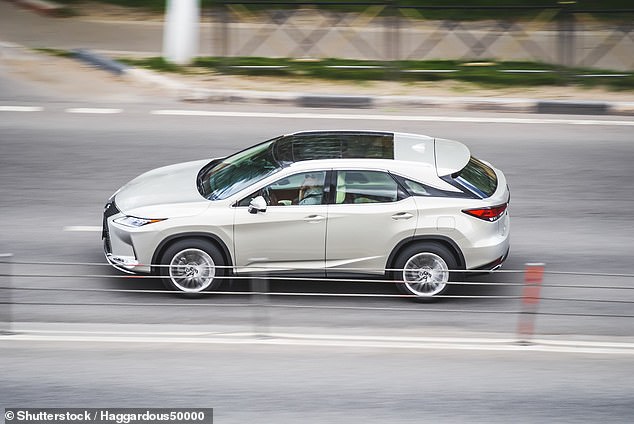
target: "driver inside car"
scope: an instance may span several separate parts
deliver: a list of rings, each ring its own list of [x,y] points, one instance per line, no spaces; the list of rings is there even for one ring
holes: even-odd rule
[[[307,174],[300,188],[299,195],[299,205],[313,205],[322,203],[323,191],[323,181],[321,181],[312,174]]]

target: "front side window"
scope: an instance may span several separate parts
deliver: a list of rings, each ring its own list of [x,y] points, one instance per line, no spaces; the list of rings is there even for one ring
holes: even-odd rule
[[[271,140],[238,153],[208,167],[204,168],[199,175],[199,189],[204,197],[210,200],[222,200],[280,170],[281,166],[274,157],[272,151],[272,145],[275,140]]]
[[[385,172],[377,171],[353,171],[337,171],[335,204],[353,204],[394,202],[407,197],[407,194],[401,190],[398,184],[392,176]]]
[[[263,196],[269,206],[313,205],[323,204],[325,202],[324,193],[324,188],[326,175],[326,171],[316,171],[314,172],[306,172],[297,174],[283,178],[253,193],[238,203],[238,206],[248,206],[251,200],[258,196]]]

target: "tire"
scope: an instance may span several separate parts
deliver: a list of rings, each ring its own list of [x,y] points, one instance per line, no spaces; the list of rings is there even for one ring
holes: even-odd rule
[[[453,253],[445,246],[435,243],[417,243],[407,247],[399,253],[393,267],[392,279],[403,282],[397,284],[398,289],[405,294],[417,296],[417,300],[429,300],[446,292],[449,287],[449,283],[453,274],[447,271],[457,269],[457,261]]]
[[[226,274],[225,261],[219,249],[211,242],[201,239],[184,239],[176,242],[168,247],[162,255],[160,271],[161,279],[167,289],[194,295],[203,291],[217,289],[222,281],[222,277]]]

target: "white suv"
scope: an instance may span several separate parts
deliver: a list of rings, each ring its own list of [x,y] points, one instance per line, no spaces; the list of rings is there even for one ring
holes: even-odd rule
[[[509,252],[509,190],[503,173],[490,165],[471,156],[469,149],[459,142],[412,134],[368,131],[309,131],[280,136],[225,158],[200,160],[156,169],[139,176],[117,191],[109,200],[104,211],[103,238],[107,260],[121,271],[160,274],[167,288],[188,293],[217,289],[223,277],[265,270],[276,273],[309,272],[318,276],[331,276],[349,273],[383,275],[395,280],[402,291],[422,298],[440,295],[447,289],[453,271],[465,269],[492,269],[501,265]]]

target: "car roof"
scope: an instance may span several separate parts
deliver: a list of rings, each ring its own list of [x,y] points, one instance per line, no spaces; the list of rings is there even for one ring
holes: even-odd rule
[[[408,133],[367,130],[313,130],[295,132],[282,137],[298,137],[338,135],[359,136],[373,136],[390,137],[392,141],[392,157],[365,159],[333,159],[334,161],[351,160],[373,161],[380,160],[385,160],[415,163],[419,168],[422,163],[435,167],[436,175],[441,176],[449,175],[459,171],[468,163],[471,155],[469,149],[463,144],[457,141],[430,137],[425,135]],[[386,169],[393,169],[393,167],[385,163]],[[337,167],[342,165],[334,163],[330,166]],[[405,167],[407,165],[403,164],[399,166]],[[364,164],[369,166],[370,162]],[[379,165],[376,162],[373,166]]]

